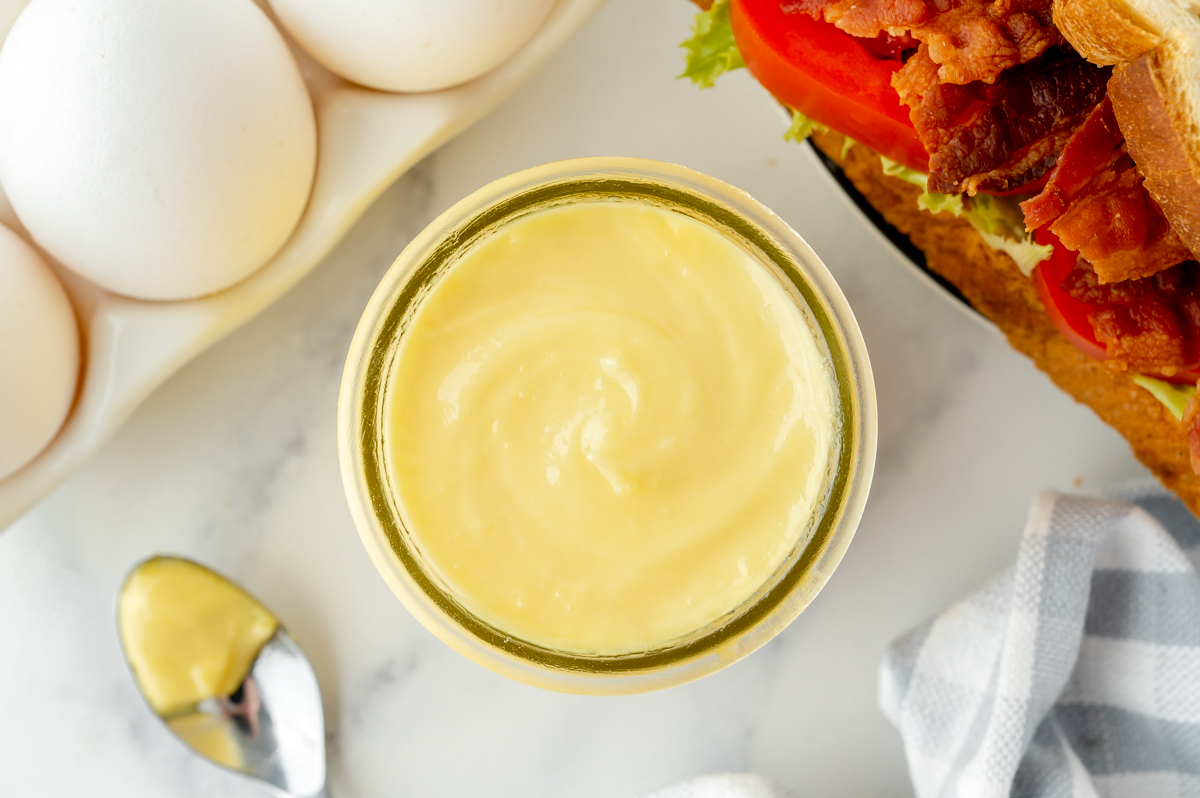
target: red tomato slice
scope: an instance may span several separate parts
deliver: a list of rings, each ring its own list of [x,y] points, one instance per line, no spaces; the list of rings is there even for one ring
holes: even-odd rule
[[[729,19],[737,46],[748,68],[769,92],[786,104],[815,121],[848,136],[892,160],[923,172],[928,172],[928,156],[891,82],[892,75],[902,66],[899,60],[875,56],[857,39],[834,26],[803,13],[785,13],[779,0],[732,0]]]
[[[1102,360],[1107,358],[1105,346],[1098,341],[1088,317],[1090,306],[1072,297],[1061,288],[1062,282],[1075,267],[1079,254],[1065,248],[1047,228],[1036,230],[1034,240],[1041,245],[1053,244],[1054,250],[1050,258],[1036,265],[1033,276],[1038,295],[1055,327],[1078,349],[1093,359]]]
[[[1084,354],[1096,360],[1107,359],[1106,347],[1098,341],[1088,316],[1093,307],[1072,297],[1060,287],[1063,281],[1076,265],[1078,254],[1066,248],[1048,228],[1044,227],[1035,231],[1034,238],[1037,243],[1042,245],[1051,244],[1055,250],[1049,259],[1038,264],[1035,268],[1033,276],[1038,294],[1053,324],[1065,338]],[[1195,384],[1200,377],[1200,365],[1196,365],[1170,376],[1155,374],[1146,375],[1178,384]]]

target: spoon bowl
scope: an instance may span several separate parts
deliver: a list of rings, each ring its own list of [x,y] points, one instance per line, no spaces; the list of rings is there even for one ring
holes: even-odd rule
[[[180,710],[157,710],[134,663],[125,631],[120,634],[122,649],[138,689],[150,710],[193,752],[219,766],[257,780],[274,793],[295,798],[327,798],[324,721],[319,686],[313,668],[300,648],[280,624],[257,652],[247,674],[230,694],[204,698]],[[169,560],[200,570],[240,592],[249,602],[255,600],[237,585],[201,565],[181,558],[157,557],[139,564],[130,572],[118,598],[118,628],[126,600],[146,601],[143,597],[127,600],[128,588],[134,575],[145,566]],[[166,611],[177,632],[188,633],[186,626],[193,618],[177,605]],[[199,669],[205,664],[183,662],[181,667]],[[210,611],[204,620],[214,621]]]

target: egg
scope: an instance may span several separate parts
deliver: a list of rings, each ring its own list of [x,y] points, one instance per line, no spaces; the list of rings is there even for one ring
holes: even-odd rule
[[[278,30],[251,0],[32,0],[13,26],[0,53],[0,181],[20,221],[38,244],[64,265],[110,291],[142,299],[175,300],[212,293],[240,281],[264,264],[286,242],[304,211],[313,180],[316,158],[316,129],[311,101],[297,66]]]
[[[0,479],[7,477],[24,466],[46,447],[62,426],[72,406],[80,369],[79,331],[73,309],[64,287],[42,257],[27,243],[8,228],[0,226]]]
[[[450,87],[478,77],[506,61],[532,37],[547,16],[555,0],[270,0],[271,7],[288,33],[321,64],[345,78],[368,87],[397,92],[422,92]]]
[[[3,42],[15,21],[25,7],[29,2],[29,0],[0,0],[0,43]]]

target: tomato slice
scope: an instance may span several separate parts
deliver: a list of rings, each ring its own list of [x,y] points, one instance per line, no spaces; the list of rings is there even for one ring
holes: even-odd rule
[[[1068,294],[1061,286],[1065,278],[1075,267],[1079,253],[1068,250],[1048,228],[1044,227],[1035,231],[1034,237],[1037,244],[1054,246],[1054,251],[1050,258],[1036,265],[1033,276],[1036,289],[1051,321],[1063,336],[1085,355],[1097,360],[1107,359],[1106,347],[1096,338],[1089,316],[1092,306],[1078,300]],[[1173,383],[1195,385],[1200,378],[1200,363],[1169,376],[1151,373],[1147,375]]]
[[[901,65],[900,60],[873,55],[861,41],[830,24],[804,13],[786,13],[780,0],[731,0],[730,21],[735,41],[746,65],[764,87],[784,103],[813,120],[850,137],[894,161],[923,172],[928,172],[928,155],[890,80]]]
[[[1051,257],[1036,266],[1033,275],[1038,295],[1055,327],[1078,349],[1093,359],[1102,360],[1107,358],[1106,347],[1097,340],[1088,317],[1090,306],[1071,296],[1060,287],[1067,275],[1075,268],[1078,254],[1065,248],[1047,228],[1035,231],[1034,238],[1039,245],[1052,245],[1054,249]]]

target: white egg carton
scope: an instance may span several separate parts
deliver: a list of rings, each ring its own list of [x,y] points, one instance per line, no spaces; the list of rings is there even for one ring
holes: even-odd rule
[[[56,265],[76,308],[83,336],[85,359],[79,391],[68,419],[56,438],[33,462],[0,482],[0,531],[18,518],[64,481],[111,436],[147,396],[181,366],[272,303],[320,263],[373,201],[412,165],[493,109],[539,68],[603,4],[605,0],[559,0],[534,38],[506,63],[482,77],[450,89],[421,94],[390,94],[355,86],[330,73],[293,46],[314,103],[318,135],[318,156],[315,180],[307,208],[291,238],[263,268],[229,289],[197,299],[169,302],[142,301],[112,294]],[[24,235],[6,201],[0,203],[0,219]]]

